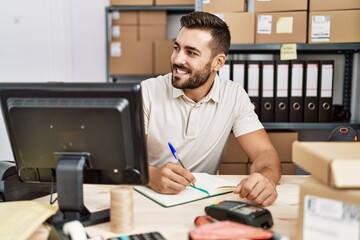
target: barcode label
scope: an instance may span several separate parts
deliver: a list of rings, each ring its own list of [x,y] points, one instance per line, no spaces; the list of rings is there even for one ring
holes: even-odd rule
[[[322,239],[333,240],[341,240],[345,239],[350,240],[360,240],[360,206],[332,199],[324,198],[316,196],[311,196],[307,195],[304,199],[304,209],[303,232],[303,239],[312,240]]]

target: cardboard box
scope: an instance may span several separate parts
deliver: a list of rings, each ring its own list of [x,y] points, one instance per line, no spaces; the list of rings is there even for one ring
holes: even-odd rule
[[[360,142],[299,142],[297,141],[293,143],[293,162],[300,167],[311,174],[314,177],[323,183],[336,188],[360,188]]]
[[[292,143],[298,140],[298,133],[296,132],[269,132],[268,135],[271,141],[278,153],[280,159],[282,163],[292,163]]]
[[[139,37],[140,41],[147,41],[162,40],[166,40],[167,36],[167,29],[166,25],[140,25],[139,28]]]
[[[171,72],[170,59],[173,51],[173,47],[174,45],[172,41],[164,40],[166,41],[155,41],[154,44],[154,74],[158,75],[159,74],[165,74]]]
[[[282,176],[283,175],[296,175],[296,165],[292,163],[281,163]]]
[[[142,25],[167,25],[167,15],[166,11],[139,11],[139,24]]]
[[[256,29],[255,42],[258,43],[306,43],[307,39],[307,12],[303,11],[297,12],[288,12],[266,13],[256,13]]]
[[[138,11],[113,11],[111,14],[111,19],[112,25],[137,25],[139,22],[139,16]]]
[[[246,175],[248,174],[247,169],[248,168],[246,163],[224,163],[220,165],[219,170],[219,174],[224,175]]]
[[[254,31],[255,27],[255,14],[253,13],[243,12],[245,13],[217,13],[216,15],[218,16],[226,22],[229,27],[229,28],[231,35],[231,43],[234,44],[251,44],[255,43],[255,35]]]
[[[154,5],[153,0],[110,0],[110,6],[145,6]]]
[[[129,40],[138,41],[139,39],[139,30],[137,25],[114,25],[111,27],[111,31],[112,41],[118,41]]]
[[[214,13],[231,12],[244,12],[246,11],[246,7],[245,0],[210,0],[206,1],[203,1],[203,11],[206,12]]]
[[[316,12],[309,12],[309,24],[308,43],[335,43],[356,42],[360,42],[360,32],[359,28],[360,18],[360,10],[348,10],[344,11],[338,11]]]
[[[320,11],[339,10],[343,10],[360,9],[360,1],[358,0],[346,0],[342,1],[338,0],[309,0],[309,10],[312,11]]]
[[[302,184],[300,188],[299,222],[298,237],[299,240],[305,239],[315,239],[348,240],[359,239],[360,235],[360,190],[344,190],[334,189],[322,184],[310,176],[309,179]]]
[[[231,133],[228,138],[227,144],[225,149],[223,150],[225,151],[223,161],[225,163],[246,163],[248,162],[248,158],[244,151],[242,150],[235,137],[234,134]]]
[[[155,5],[195,5],[195,0],[155,0]]]
[[[121,42],[112,42],[110,49],[110,75],[140,75],[153,74],[153,43],[149,41],[123,41]]]
[[[254,4],[254,8],[255,12],[278,12],[299,11],[306,11],[308,8],[308,1],[306,0],[266,0],[268,1],[260,0],[255,0]]]

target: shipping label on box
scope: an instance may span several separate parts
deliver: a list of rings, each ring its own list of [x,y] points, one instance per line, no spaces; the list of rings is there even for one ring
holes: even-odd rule
[[[332,43],[356,42],[360,42],[360,33],[359,29],[360,17],[360,10],[347,10],[343,11],[333,11],[313,12],[309,12],[309,24],[308,43],[319,43],[323,42],[327,43],[331,42]]]
[[[321,15],[311,16],[311,22],[312,26],[311,31],[311,41],[314,42],[329,42],[330,40],[330,24],[331,20],[330,16]]]
[[[260,34],[271,34],[272,32],[272,15],[260,15],[258,16],[257,33]]]
[[[316,239],[339,240],[359,240],[360,234],[360,206],[358,205],[347,203],[340,201],[311,195],[307,195],[304,197],[303,224],[303,239]]]
[[[298,239],[311,240],[323,239],[330,240],[356,240],[360,240],[360,190],[356,189],[348,190],[340,189],[336,189],[323,184],[314,178],[310,177],[300,186],[299,205],[299,210],[298,214],[299,224]]]

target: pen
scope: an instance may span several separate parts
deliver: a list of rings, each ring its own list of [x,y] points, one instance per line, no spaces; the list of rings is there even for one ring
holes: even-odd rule
[[[168,145],[170,149],[172,154],[174,157],[180,164],[185,170],[186,168],[181,161],[177,156],[176,154],[176,150],[170,142],[168,142]],[[193,183],[192,184],[195,188],[195,184]]]

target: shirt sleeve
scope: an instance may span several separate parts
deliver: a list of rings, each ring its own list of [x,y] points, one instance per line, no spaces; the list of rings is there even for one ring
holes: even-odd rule
[[[237,111],[235,115],[235,119],[234,124],[232,129],[235,137],[238,137],[245,134],[264,128],[257,115],[254,110],[254,106],[251,102],[247,94],[243,88],[241,88],[238,95],[237,102],[235,102],[239,105],[236,107]]]

